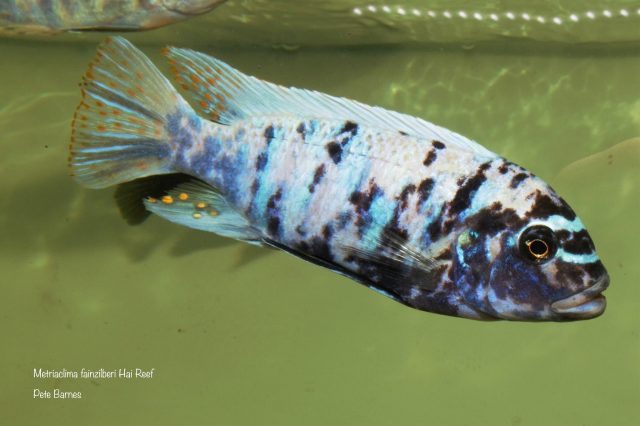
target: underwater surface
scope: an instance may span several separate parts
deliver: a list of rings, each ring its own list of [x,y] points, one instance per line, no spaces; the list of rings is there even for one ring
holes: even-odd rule
[[[467,136],[546,179],[572,206],[583,220],[611,277],[607,310],[601,318],[571,323],[480,322],[412,310],[336,274],[278,251],[263,249],[177,226],[153,216],[140,226],[127,226],[115,206],[112,189],[93,191],[82,188],[68,175],[67,162],[71,117],[80,97],[78,83],[104,34],[69,34],[47,38],[0,38],[0,174],[3,184],[0,211],[2,382],[0,389],[0,424],[60,424],[389,425],[636,425],[640,416],[640,248],[640,24],[639,3],[569,1],[527,6],[525,2],[487,2],[474,11],[469,2],[430,2],[430,10],[417,0],[385,6],[382,2],[336,1],[331,2],[259,1],[230,1],[207,15],[150,32],[125,35],[167,72],[159,51],[166,44],[193,48],[220,58],[242,71],[279,84],[313,89],[418,116]],[[154,377],[146,380],[34,378],[33,369],[155,369]],[[34,400],[34,388],[82,391],[82,400]],[[521,16],[544,17],[537,27]]]

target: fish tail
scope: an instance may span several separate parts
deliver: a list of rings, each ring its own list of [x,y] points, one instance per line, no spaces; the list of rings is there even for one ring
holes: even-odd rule
[[[83,185],[93,188],[101,188],[152,175],[172,173],[172,165],[178,143],[172,138],[168,123],[169,118],[177,112],[185,112],[195,117],[193,110],[145,55],[122,37],[107,38],[100,46],[81,81],[82,99],[76,110],[72,124],[69,164],[73,177]]]

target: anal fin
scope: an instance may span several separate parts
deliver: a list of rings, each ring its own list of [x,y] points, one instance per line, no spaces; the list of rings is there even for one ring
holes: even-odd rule
[[[149,197],[144,200],[144,204],[147,210],[169,221],[188,227],[255,244],[261,244],[259,231],[252,227],[250,223],[245,217],[230,206],[222,195],[217,192],[214,188],[201,181],[195,179],[179,185],[169,191],[161,198]]]
[[[194,178],[186,174],[176,173],[177,174],[159,175],[155,175],[137,179],[127,182],[118,185],[114,194],[114,198],[122,216],[129,225],[136,225],[142,223],[152,213],[145,208],[144,199],[149,197],[159,199],[169,191],[179,185],[193,180]]]

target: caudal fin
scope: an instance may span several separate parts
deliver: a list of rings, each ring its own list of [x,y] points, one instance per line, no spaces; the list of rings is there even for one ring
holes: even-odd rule
[[[191,111],[191,109],[167,80],[143,53],[121,37],[107,38],[99,47],[81,82],[82,100],[76,110],[72,125],[69,165],[76,180],[87,187],[102,188],[142,177],[172,172],[171,165],[174,152],[166,123],[169,115],[181,109]]]

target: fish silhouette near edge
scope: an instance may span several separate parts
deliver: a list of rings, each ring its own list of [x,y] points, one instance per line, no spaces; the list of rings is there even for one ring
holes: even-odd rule
[[[145,1],[127,0],[0,0],[0,35],[49,35],[67,31],[137,31],[153,29],[184,20],[210,11],[226,0],[149,0]]]
[[[602,294],[610,280],[590,237],[574,211],[542,179],[459,134],[411,116],[312,91],[279,86],[243,74],[215,58],[186,49],[167,48],[163,51],[180,86],[193,92],[197,113],[143,53],[119,36],[102,42],[82,81],[82,98],[73,120],[69,163],[76,180],[91,189],[118,185],[125,200],[138,197],[148,211],[175,223],[258,245],[275,247],[344,275],[403,304],[423,311],[481,320],[563,321],[593,318],[603,313],[607,302]],[[171,187],[171,176],[181,177]]]

